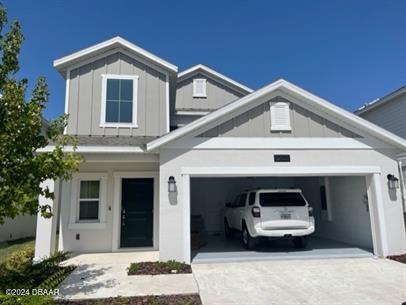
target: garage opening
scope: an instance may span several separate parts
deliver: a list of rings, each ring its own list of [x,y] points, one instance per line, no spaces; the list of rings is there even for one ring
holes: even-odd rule
[[[366,178],[362,176],[333,176],[305,177],[217,177],[191,178],[190,182],[191,220],[190,224],[191,234],[191,258],[194,263],[204,262],[273,259],[356,257],[372,256],[373,246],[370,215],[366,183]],[[283,238],[267,237],[255,238],[255,247],[248,250],[243,247],[241,228],[232,231],[231,238],[226,238],[225,231],[225,220],[232,210],[234,222],[240,222],[246,216],[237,210],[241,208],[231,204],[239,194],[243,194],[253,190],[286,190],[301,190],[304,198],[312,208],[311,214],[314,218],[314,232],[306,237],[306,247],[300,246],[293,242],[293,237],[288,234]],[[250,209],[247,199],[245,208]],[[275,217],[283,217],[279,214]]]

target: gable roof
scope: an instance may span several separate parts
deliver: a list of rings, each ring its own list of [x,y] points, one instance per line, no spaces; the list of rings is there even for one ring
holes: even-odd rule
[[[198,64],[183,71],[178,74],[178,83],[197,73],[201,73],[209,77],[211,77],[219,81],[229,87],[233,88],[239,92],[245,94],[252,93],[253,91],[252,89],[226,76],[202,64]]]
[[[118,36],[115,37],[92,46],[58,59],[53,62],[54,67],[60,71],[61,73],[65,70],[70,66],[82,61],[89,59],[100,54],[102,54],[110,50],[119,49],[123,49],[130,52],[130,53],[134,53],[142,58],[146,59],[151,62],[164,69],[176,73],[178,69],[176,66],[143,49],[128,41]]]
[[[341,122],[349,125],[356,129],[372,136],[403,150],[406,150],[406,141],[399,137],[378,126],[319,97],[285,80],[280,79],[264,87],[221,108],[163,136],[147,144],[147,150],[150,151],[158,148],[170,142],[181,138],[194,132],[199,132],[203,129],[207,130],[214,125],[220,124],[226,121],[231,113],[243,112],[247,110],[252,103],[259,100],[265,102],[265,99],[274,94],[274,96],[283,95],[305,101],[309,107],[317,109]]]
[[[365,104],[357,109],[354,113],[358,115],[360,115],[369,111],[390,101],[403,94],[406,94],[406,85],[380,98],[378,98],[370,102]]]

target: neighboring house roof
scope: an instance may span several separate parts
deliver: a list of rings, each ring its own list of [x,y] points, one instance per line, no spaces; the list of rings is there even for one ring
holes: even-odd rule
[[[213,78],[228,86],[230,86],[240,92],[244,94],[252,93],[253,91],[252,89],[226,76],[202,64],[199,64],[183,71],[178,74],[178,83],[188,78],[189,76],[200,73]]]
[[[376,99],[371,102],[365,104],[359,108],[354,112],[355,114],[360,115],[371,110],[388,102],[403,94],[406,94],[406,85],[380,98]]]
[[[170,142],[181,138],[194,132],[199,132],[203,129],[209,129],[213,125],[217,125],[222,123],[229,119],[230,115],[234,113],[247,111],[252,103],[259,100],[266,102],[268,97],[272,95],[272,92],[275,96],[284,95],[302,101],[311,109],[318,109],[324,113],[356,129],[402,149],[406,149],[406,141],[382,128],[359,117],[291,83],[285,80],[280,79],[264,87],[213,112],[165,135],[147,144],[147,150],[154,150]]]
[[[174,65],[151,53],[122,38],[118,36],[111,39],[102,42],[69,55],[61,58],[54,61],[54,66],[59,72],[63,73],[68,67],[85,60],[90,59],[100,54],[106,53],[108,51],[112,49],[123,49],[128,51],[134,53],[142,58],[146,59],[150,61],[160,67],[175,73],[177,72],[178,68]]]

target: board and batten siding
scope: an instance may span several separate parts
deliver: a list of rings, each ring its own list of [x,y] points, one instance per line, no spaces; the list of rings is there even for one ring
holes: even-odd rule
[[[359,114],[361,117],[401,137],[406,138],[406,94],[402,94],[389,101],[366,112]]]
[[[69,84],[69,97],[68,106],[69,120],[67,128],[67,133],[73,135],[88,135],[133,136],[160,136],[166,132],[167,121],[166,114],[167,109],[166,102],[166,76],[147,65],[136,60],[136,59],[119,52],[113,54],[84,65],[78,68],[71,70]],[[137,122],[138,128],[130,128],[100,127],[102,99],[102,74],[138,75],[137,110]]]
[[[197,73],[185,79],[177,84],[175,110],[190,110],[213,111],[245,95],[224,85],[214,79],[203,74]],[[207,97],[199,98],[193,97],[193,79],[198,79],[203,78],[207,80],[206,87],[206,91]]]
[[[339,126],[336,124],[316,114],[303,108],[280,97],[277,97],[269,102],[264,103],[236,117],[199,135],[199,137],[349,137],[353,138],[358,136],[352,132]],[[271,131],[270,102],[289,102],[290,114],[291,131]]]

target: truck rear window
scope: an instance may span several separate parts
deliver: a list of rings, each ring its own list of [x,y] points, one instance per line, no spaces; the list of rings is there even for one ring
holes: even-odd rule
[[[271,192],[273,193],[260,193],[259,196],[260,205],[264,207],[288,206],[304,206],[307,204],[301,194],[296,192],[292,193],[275,193]]]

